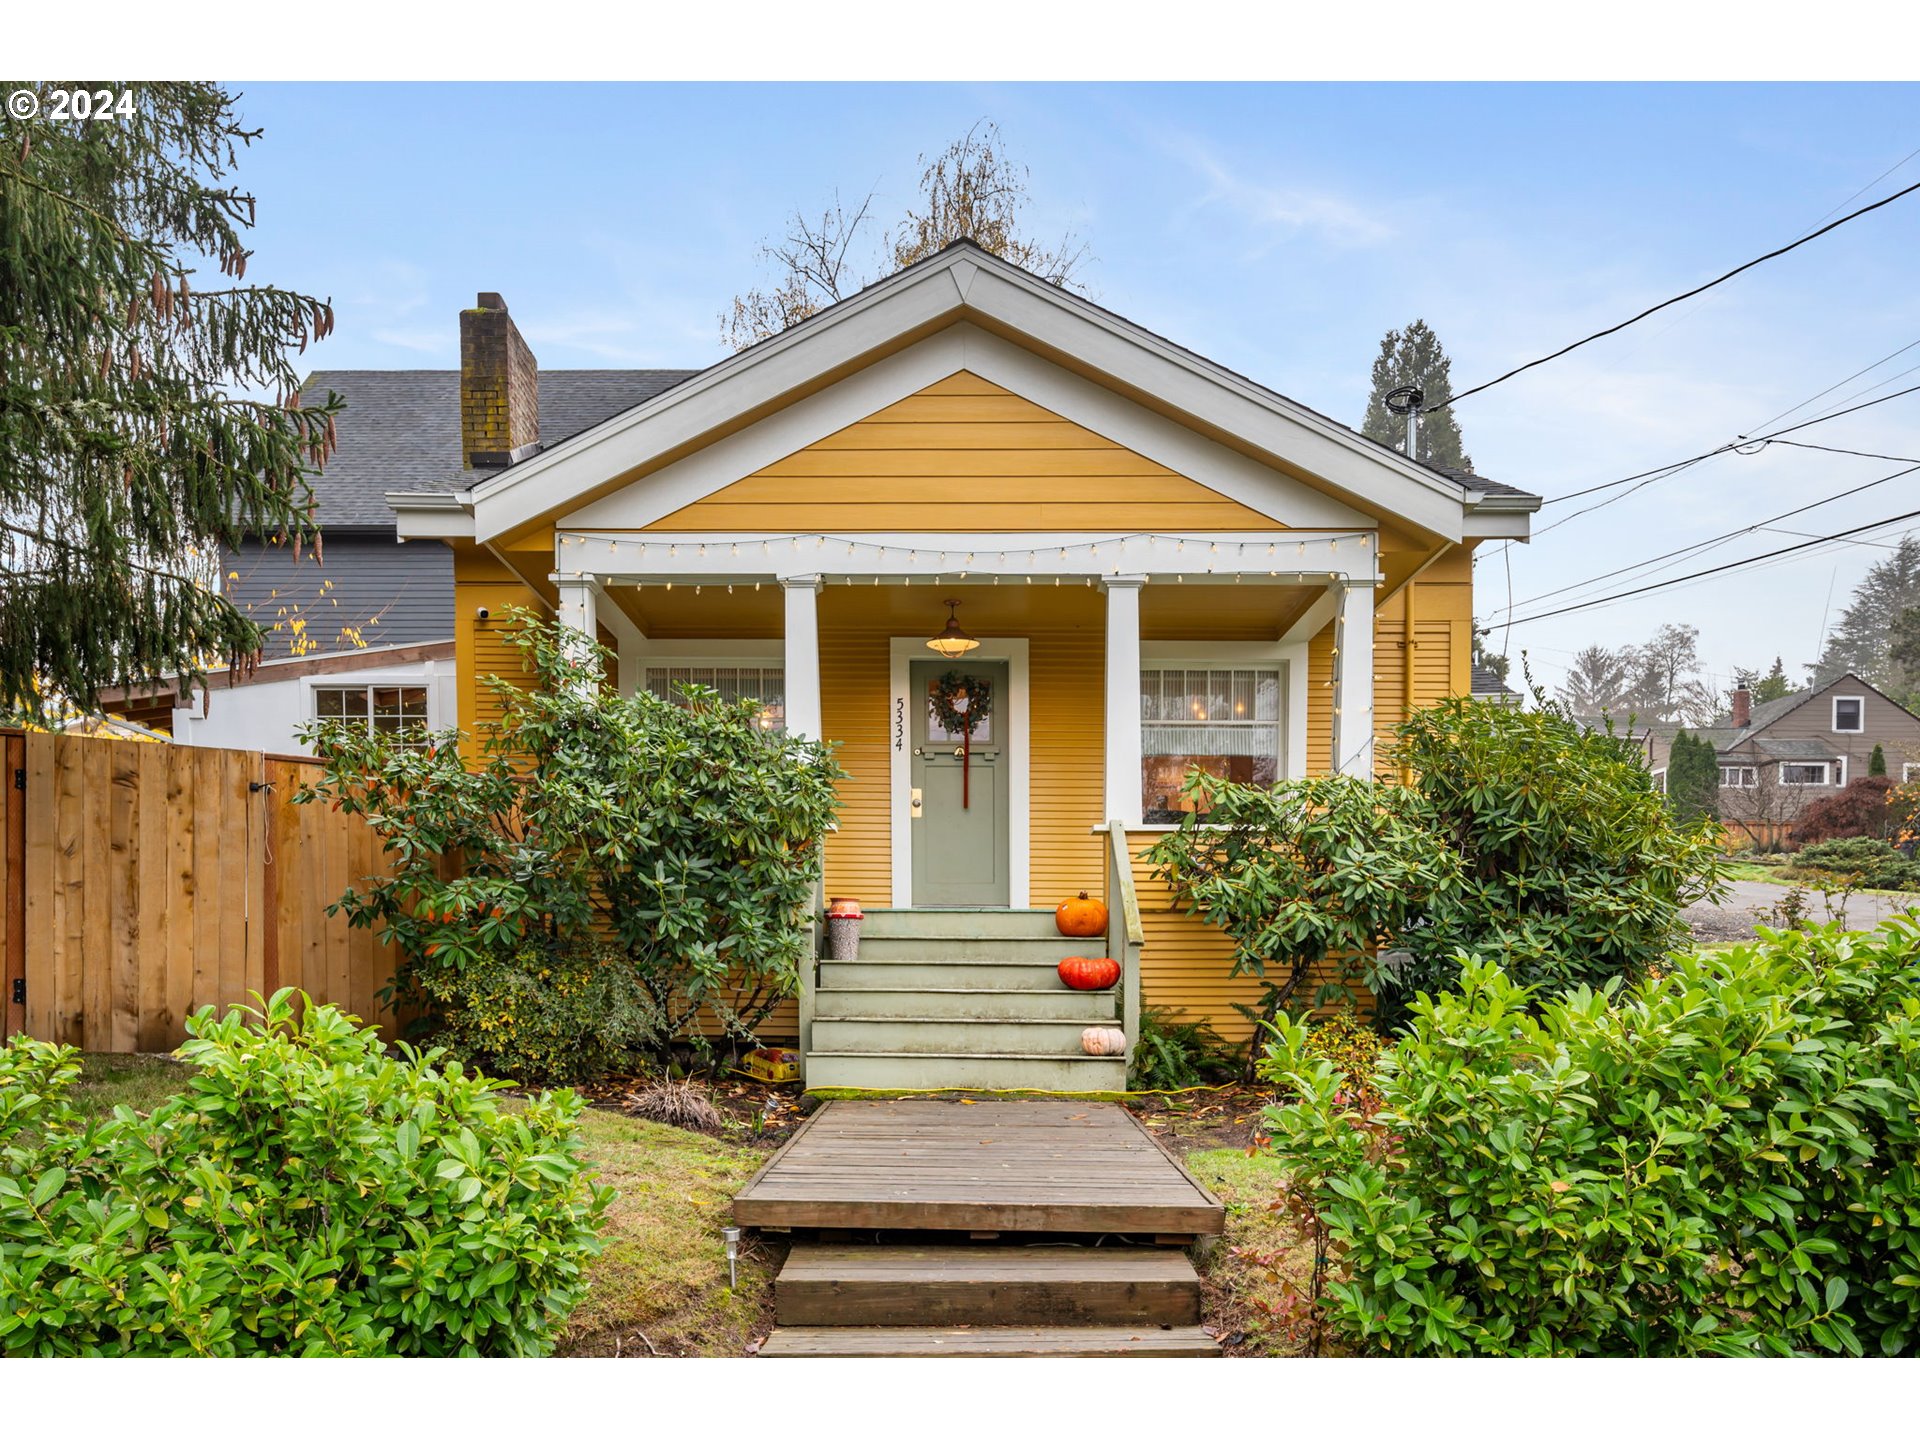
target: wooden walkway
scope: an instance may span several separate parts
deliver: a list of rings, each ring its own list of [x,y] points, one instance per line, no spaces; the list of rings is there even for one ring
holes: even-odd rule
[[[1183,1241],[1223,1233],[1224,1209],[1123,1107],[1108,1103],[1029,1100],[965,1104],[935,1101],[832,1101],[817,1111],[743,1189],[733,1203],[736,1223],[758,1228],[1140,1235]]]

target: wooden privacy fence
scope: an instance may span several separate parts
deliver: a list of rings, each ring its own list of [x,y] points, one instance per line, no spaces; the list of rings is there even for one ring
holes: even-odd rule
[[[6,731],[4,784],[0,784],[0,895],[5,895],[3,1032],[68,1043],[90,1051],[167,1051],[185,1039],[184,1020],[203,1005],[222,1007],[289,984],[373,1022],[390,1020],[375,997],[391,976],[392,953],[369,929],[354,929],[325,911],[346,889],[385,869],[377,837],[363,820],[320,804],[293,806],[292,796],[319,771],[315,761],[252,752]]]

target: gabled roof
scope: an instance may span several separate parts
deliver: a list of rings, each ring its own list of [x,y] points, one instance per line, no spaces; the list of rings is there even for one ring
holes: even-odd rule
[[[966,242],[959,242],[567,439],[530,457],[479,481],[456,503],[432,492],[390,494],[404,533],[496,539],[584,505],[631,472],[660,465],[822,386],[958,322],[971,322],[992,335],[1016,338],[1042,354],[1063,355],[1123,394],[1133,393],[1310,474],[1346,498],[1453,541],[1472,533],[1525,537],[1524,514],[1538,507],[1539,498],[1512,487],[1428,467]],[[1478,511],[1509,516],[1474,529],[1470,518]],[[462,509],[471,521],[451,520]]]
[[[1479,663],[1471,665],[1471,695],[1479,697],[1519,698],[1517,692],[1511,689],[1494,669]]]
[[[396,517],[384,497],[391,490],[452,493],[493,472],[463,469],[458,370],[329,370],[312,373],[302,392],[302,405],[319,405],[331,390],[347,402],[338,419],[338,448],[312,484],[321,527],[394,527]],[[550,448],[698,373],[692,370],[549,370],[539,374],[539,418],[542,445]]]

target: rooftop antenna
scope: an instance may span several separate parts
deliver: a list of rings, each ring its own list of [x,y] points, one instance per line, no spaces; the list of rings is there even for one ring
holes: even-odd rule
[[[1405,416],[1406,430],[1405,453],[1409,459],[1417,459],[1418,422],[1425,393],[1417,386],[1407,385],[1389,391],[1383,398],[1383,402],[1391,414]]]

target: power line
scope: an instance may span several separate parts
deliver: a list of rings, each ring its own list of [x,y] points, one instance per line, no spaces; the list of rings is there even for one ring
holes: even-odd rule
[[[1568,515],[1534,532],[1531,538],[1536,538],[1574,519],[1622,499],[1645,486],[1728,452],[1744,450],[1749,446],[1771,443],[1793,443],[1780,440],[1783,436],[1896,399],[1920,392],[1920,386],[1914,386],[1831,414],[1820,416],[1762,435],[1743,437],[1693,457],[1547,500],[1543,504],[1553,504],[1640,481],[1635,488]]]
[[[1528,605],[1613,578],[1646,569],[1663,561],[1688,556],[1738,538],[1804,512],[1863,492],[1920,470],[1920,460],[1912,457],[1873,456],[1879,458],[1906,464],[1907,468],[1800,506],[1740,528],[1678,549],[1528,598],[1517,604]],[[1507,610],[1509,618],[1516,605],[1510,601]],[[1795,444],[1791,440],[1772,443]],[[1844,453],[1862,455],[1866,453],[1849,451]]]
[[[1754,429],[1762,429],[1825,397],[1833,391],[1886,363],[1890,360],[1920,345],[1920,339],[1905,345],[1812,396],[1762,422]]]
[[[1717,286],[1765,262],[1786,254],[1838,228],[1920,189],[1920,181],[1828,223],[1804,236],[1742,264],[1710,281],[1656,304],[1617,324],[1589,335],[1547,355],[1525,363],[1487,382],[1474,386],[1432,406],[1424,413],[1433,413],[1457,404],[1462,400],[1500,384],[1526,371],[1562,357],[1584,346],[1616,333],[1658,312]]]
[[[1502,622],[1501,628],[1510,628],[1517,625],[1596,607],[1791,554],[1920,516],[1920,509],[1830,534],[1817,537],[1797,544],[1689,574],[1660,581],[1604,597]],[[1494,626],[1488,626],[1480,633],[1489,634]]]

